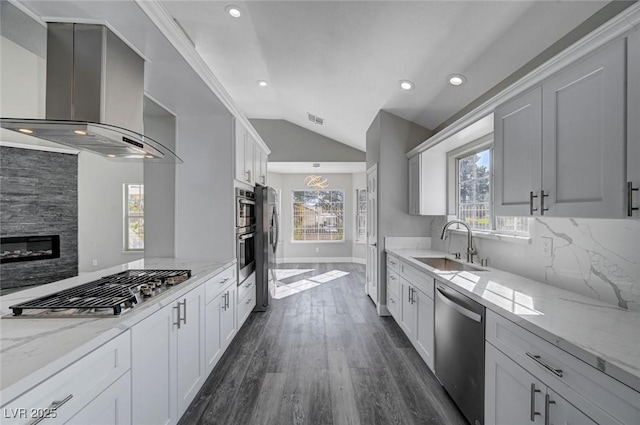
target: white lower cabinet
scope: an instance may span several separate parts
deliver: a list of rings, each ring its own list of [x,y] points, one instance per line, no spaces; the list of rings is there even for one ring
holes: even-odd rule
[[[556,424],[596,425],[596,423],[589,417],[493,346],[487,342],[485,359],[486,363],[485,412],[485,425]]]
[[[415,290],[411,283],[404,278],[400,276],[400,313],[399,315],[400,319],[399,324],[409,339],[413,342],[415,330],[415,309],[413,299],[413,294]]]
[[[133,423],[155,425],[176,423],[193,399],[206,378],[204,355],[204,285],[201,285],[133,327],[132,332],[132,387]]]
[[[640,394],[593,367],[585,363],[523,328],[487,309],[485,356],[485,425],[554,424],[590,425],[595,424],[607,425],[640,424]]]
[[[256,274],[254,272],[238,286],[238,292],[237,296],[238,302],[236,313],[237,318],[236,323],[237,329],[240,329],[249,316],[256,304]]]
[[[88,404],[76,415],[71,418],[65,425],[124,425],[131,424],[131,376],[129,371],[112,384]]]
[[[420,290],[416,290],[413,295],[415,308],[415,327],[414,332],[415,338],[413,342],[416,349],[431,370],[434,370],[434,300],[425,293]]]
[[[236,322],[237,294],[237,284],[234,279],[223,290],[220,294],[208,303],[205,308],[205,340],[206,362],[206,373],[210,373],[230,343],[236,333],[235,320]]]

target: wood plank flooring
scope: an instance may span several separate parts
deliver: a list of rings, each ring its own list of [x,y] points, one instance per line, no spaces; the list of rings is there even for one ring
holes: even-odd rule
[[[266,313],[253,313],[242,328],[179,423],[185,425],[305,425],[436,424],[467,425],[466,421],[392,318],[378,316],[373,303],[364,293],[364,265],[346,263],[328,264],[286,264],[278,267],[290,276],[282,279],[288,296],[274,300]]]

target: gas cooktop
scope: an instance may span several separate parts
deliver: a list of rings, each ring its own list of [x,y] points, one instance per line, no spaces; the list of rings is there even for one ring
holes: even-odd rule
[[[191,277],[191,270],[128,270],[119,273],[103,277],[97,280],[19,304],[11,306],[14,316],[21,316],[25,310],[33,310],[29,316],[65,317],[80,316],[120,315],[147,299],[160,294]]]

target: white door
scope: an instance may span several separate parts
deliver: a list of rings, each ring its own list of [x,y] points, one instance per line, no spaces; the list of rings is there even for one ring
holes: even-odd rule
[[[640,217],[640,120],[636,117],[640,117],[640,28],[630,33],[628,41],[627,66],[627,176],[627,180],[631,185],[627,192],[627,214],[637,218]]]
[[[70,419],[65,425],[127,425],[132,423],[131,412],[131,379],[130,372],[127,373],[114,382]]]
[[[547,396],[549,399],[544,402],[549,405],[546,408],[549,418],[549,423],[556,425],[597,425],[595,421],[594,421],[585,414],[549,388]]]
[[[407,337],[412,341],[414,340],[415,326],[415,304],[414,297],[415,289],[408,281],[401,277],[400,278],[400,319],[399,325],[404,331]]]
[[[211,372],[222,354],[223,346],[221,332],[221,325],[222,319],[226,306],[226,296],[227,292],[224,292],[208,303],[205,308],[205,347],[206,369],[208,375]]]
[[[415,348],[432,371],[434,370],[434,358],[433,354],[434,344],[434,300],[421,291],[417,289],[413,291],[413,297],[415,304]]]
[[[522,424],[544,424],[544,401],[547,387],[535,378],[523,368],[487,342],[485,350],[485,425]]]
[[[377,163],[367,171],[367,247],[366,284],[365,291],[377,306],[379,297],[378,284],[378,247],[377,249],[378,238],[377,227],[378,229],[377,200]]]
[[[420,215],[421,211],[420,210],[420,165],[421,155],[416,155],[408,160],[409,179],[408,183],[409,187],[409,198],[408,213],[411,215]]]
[[[545,195],[544,204],[549,216],[613,218],[625,216],[625,186],[626,182],[625,163],[625,41],[620,40],[579,62],[552,78],[543,85],[543,152],[542,175]]]

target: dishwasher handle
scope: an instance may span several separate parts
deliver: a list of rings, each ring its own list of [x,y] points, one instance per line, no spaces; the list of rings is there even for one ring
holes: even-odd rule
[[[450,307],[454,309],[459,313],[472,320],[478,323],[482,323],[482,317],[481,315],[470,310],[460,305],[453,300],[452,301],[440,287],[436,287],[437,293],[441,301]]]

